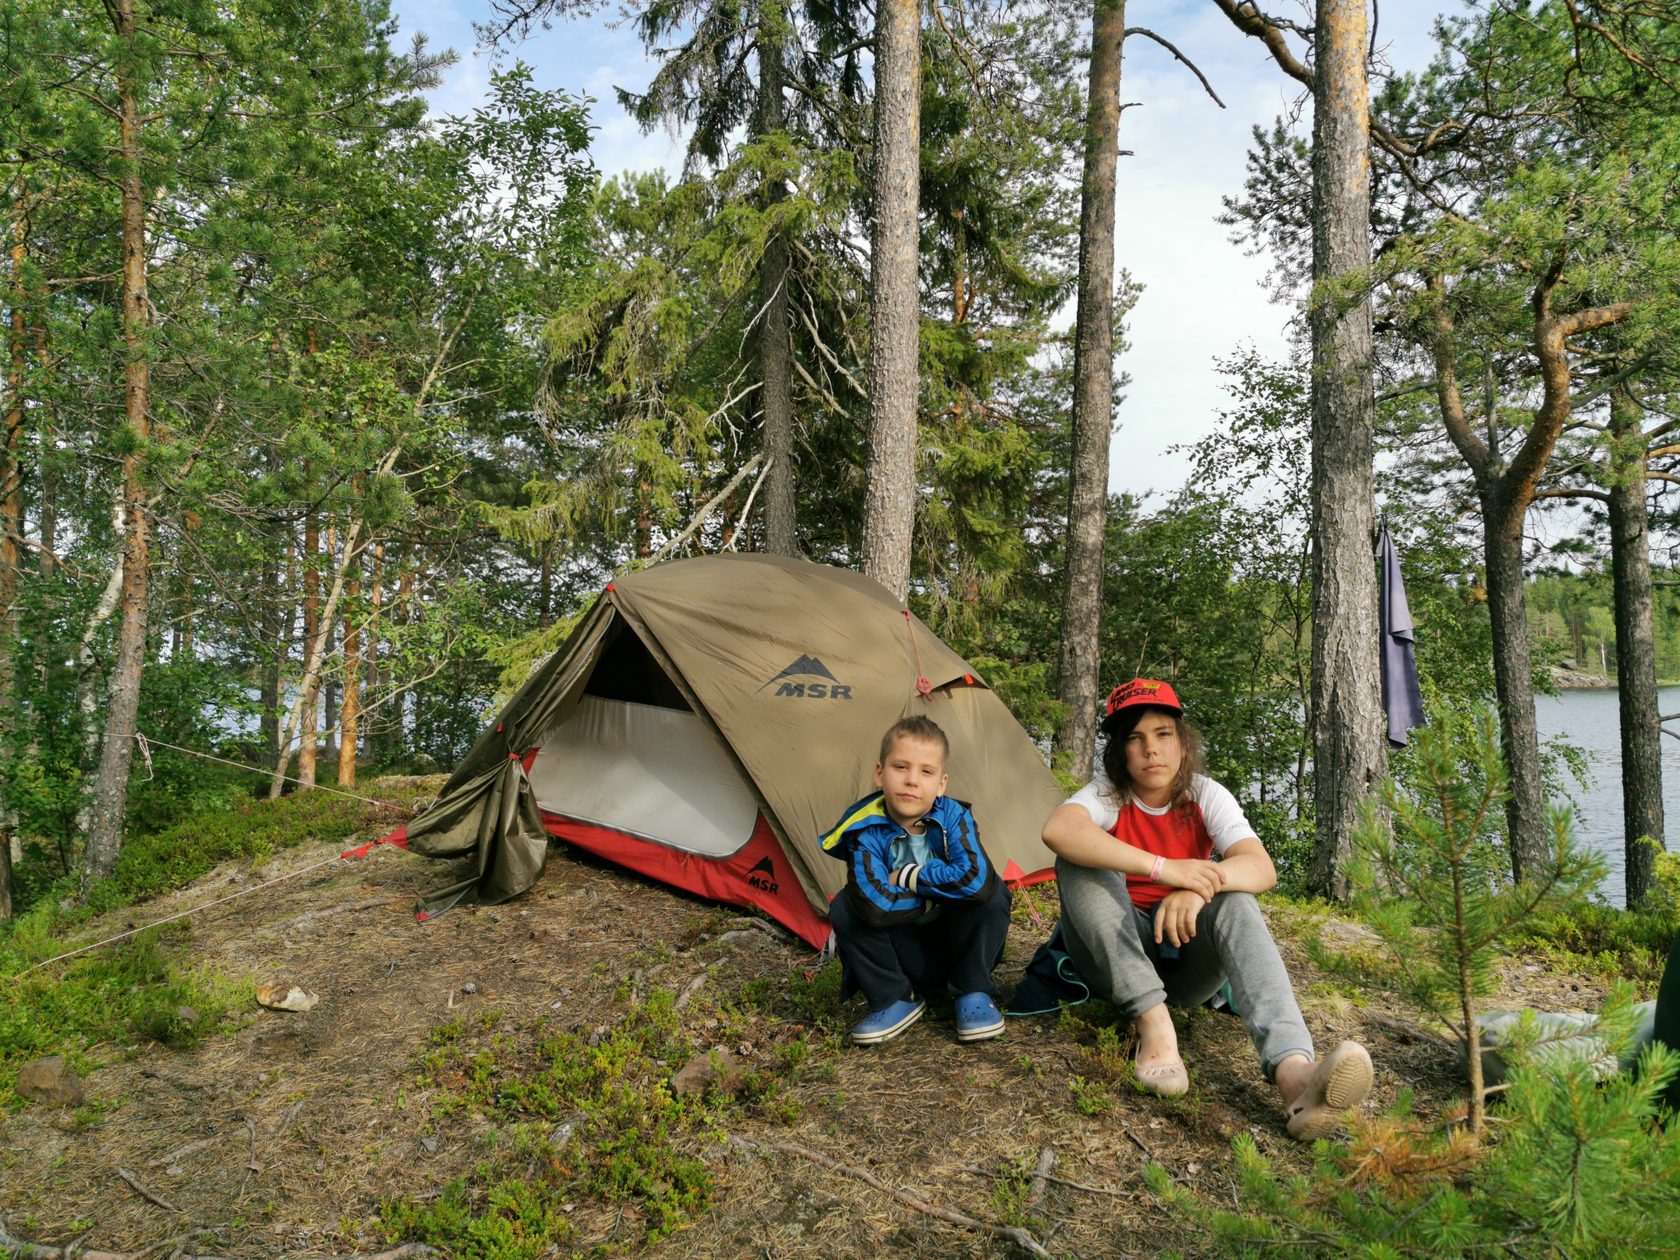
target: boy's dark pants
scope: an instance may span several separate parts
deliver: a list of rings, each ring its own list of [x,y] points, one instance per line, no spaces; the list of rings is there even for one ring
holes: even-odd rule
[[[853,986],[863,992],[873,1012],[916,994],[957,996],[981,991],[996,999],[998,994],[990,973],[1001,959],[1010,919],[1011,897],[1006,887],[998,883],[992,896],[981,902],[938,902],[941,912],[935,920],[924,924],[870,925],[853,909],[844,890],[830,902],[830,920],[846,976],[848,992]]]

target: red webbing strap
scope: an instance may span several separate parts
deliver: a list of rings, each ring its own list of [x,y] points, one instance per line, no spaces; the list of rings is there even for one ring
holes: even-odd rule
[[[914,621],[911,612],[903,609],[902,614],[906,621],[907,629],[916,659],[917,673],[915,688],[924,700],[931,698],[933,687],[926,675],[914,629]]]
[[[380,845],[388,844],[406,851],[408,846],[406,827],[401,827],[386,836],[340,854],[342,860],[363,860],[371,850]]]

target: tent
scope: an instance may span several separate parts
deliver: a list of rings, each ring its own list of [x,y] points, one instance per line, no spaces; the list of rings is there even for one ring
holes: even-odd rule
[[[435,805],[390,839],[428,857],[476,856],[475,873],[427,902],[503,901],[531,887],[542,870],[550,835],[657,879],[722,902],[758,908],[818,948],[827,941],[826,903],[844,884],[845,865],[820,852],[819,837],[847,805],[868,792],[881,735],[896,719],[922,713],[939,722],[951,739],[950,793],[972,803],[983,841],[1005,880],[1020,884],[1050,877],[1053,860],[1039,839],[1042,823],[1064,796],[1031,739],[977,673],[875,582],[848,570],[780,557],[729,554],[668,562],[613,580],[558,651],[541,663],[455,771]]]

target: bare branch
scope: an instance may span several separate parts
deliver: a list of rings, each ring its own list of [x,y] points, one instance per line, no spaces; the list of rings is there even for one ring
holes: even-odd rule
[[[1210,97],[1222,109],[1227,107],[1214,90],[1205,74],[1172,43],[1150,29],[1138,27],[1128,27],[1123,32],[1122,39],[1137,35],[1147,37],[1164,47],[1179,61],[1185,65],[1195,74]]]

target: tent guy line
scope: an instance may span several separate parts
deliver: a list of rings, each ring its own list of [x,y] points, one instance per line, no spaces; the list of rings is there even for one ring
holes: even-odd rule
[[[271,772],[239,762],[165,742],[136,731],[134,737],[149,768],[151,764],[149,746],[168,748],[192,756],[260,774],[267,778],[273,778]],[[371,798],[318,783],[304,784],[301,779],[280,775],[281,781],[308,787],[312,790],[331,793],[385,808],[398,809],[407,808],[397,803]]]
[[[316,869],[342,861],[357,860],[369,848],[388,841],[380,840],[358,850],[350,851],[307,865],[296,870],[228,895],[86,945],[37,963],[14,974],[8,979],[17,980],[35,971],[136,935],[295,878]]]

